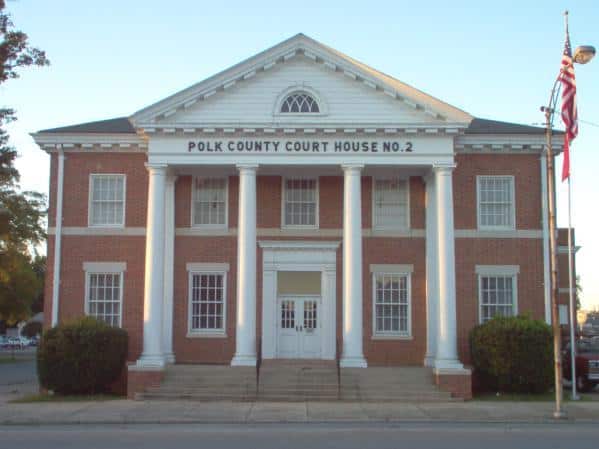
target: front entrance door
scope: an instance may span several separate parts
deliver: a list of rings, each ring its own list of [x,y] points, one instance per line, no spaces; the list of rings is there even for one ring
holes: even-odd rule
[[[278,335],[277,354],[279,358],[321,358],[321,335],[320,310],[321,297],[313,295],[285,295],[279,297],[277,302],[278,316]]]

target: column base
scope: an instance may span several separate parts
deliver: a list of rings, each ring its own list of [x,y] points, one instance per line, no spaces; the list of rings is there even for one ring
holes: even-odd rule
[[[164,359],[166,364],[174,364],[175,362],[175,357],[174,353],[167,353],[169,354],[165,354]]]
[[[165,357],[161,354],[142,354],[140,358],[136,361],[136,366],[142,368],[157,368],[162,369],[165,365]]]
[[[345,368],[367,368],[367,363],[364,357],[342,357],[340,361],[340,367]]]
[[[425,356],[423,364],[426,367],[434,367],[435,357],[431,355],[432,356],[426,355],[428,356]]]
[[[436,370],[460,371],[464,371],[465,369],[463,365],[459,360],[455,359],[441,359],[433,358],[431,367],[432,367]]]
[[[257,363],[256,356],[252,355],[235,355],[231,361],[231,366],[256,366]]]

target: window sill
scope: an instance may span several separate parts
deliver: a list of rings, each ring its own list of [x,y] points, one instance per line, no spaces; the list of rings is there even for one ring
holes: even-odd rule
[[[374,340],[405,340],[409,341],[414,339],[412,335],[372,335],[371,339]]]
[[[206,332],[195,331],[191,332],[187,332],[186,338],[194,339],[197,338],[227,338],[227,334],[224,332],[212,331],[214,332]]]
[[[99,229],[120,229],[125,228],[125,224],[123,223],[121,224],[88,224],[89,229],[90,228]]]

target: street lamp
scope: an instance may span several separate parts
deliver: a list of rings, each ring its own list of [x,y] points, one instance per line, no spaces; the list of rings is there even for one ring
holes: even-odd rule
[[[552,131],[555,109],[561,84],[561,70],[551,91],[548,107],[540,107],[545,114],[546,123],[546,166],[548,194],[548,211],[550,250],[552,320],[554,347],[555,393],[555,403],[554,418],[565,418],[566,414],[562,409],[562,374],[561,351],[561,334],[559,320],[559,312],[557,300],[558,296],[557,265],[557,233],[555,209],[555,179],[554,156],[552,142]],[[595,47],[585,45],[577,47],[572,59],[573,63],[584,64],[588,63],[595,55]],[[575,342],[573,335],[573,322],[570,323],[571,345],[574,348]],[[572,352],[572,366],[575,367],[574,352]],[[574,386],[576,381],[574,377],[572,381]],[[567,19],[567,10],[565,14]]]

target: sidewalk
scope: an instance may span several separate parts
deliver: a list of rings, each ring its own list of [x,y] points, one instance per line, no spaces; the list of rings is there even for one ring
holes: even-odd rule
[[[103,402],[39,403],[18,404],[4,403],[0,409],[0,425],[29,424],[116,424],[183,423],[233,423],[372,422],[398,421],[415,422],[481,422],[526,423],[555,422],[552,418],[553,402],[483,402],[479,401],[447,403],[364,403],[342,402],[274,403],[265,402],[245,403],[217,402],[150,401],[111,400]],[[568,414],[567,422],[599,422],[599,401],[566,403],[565,408]]]

